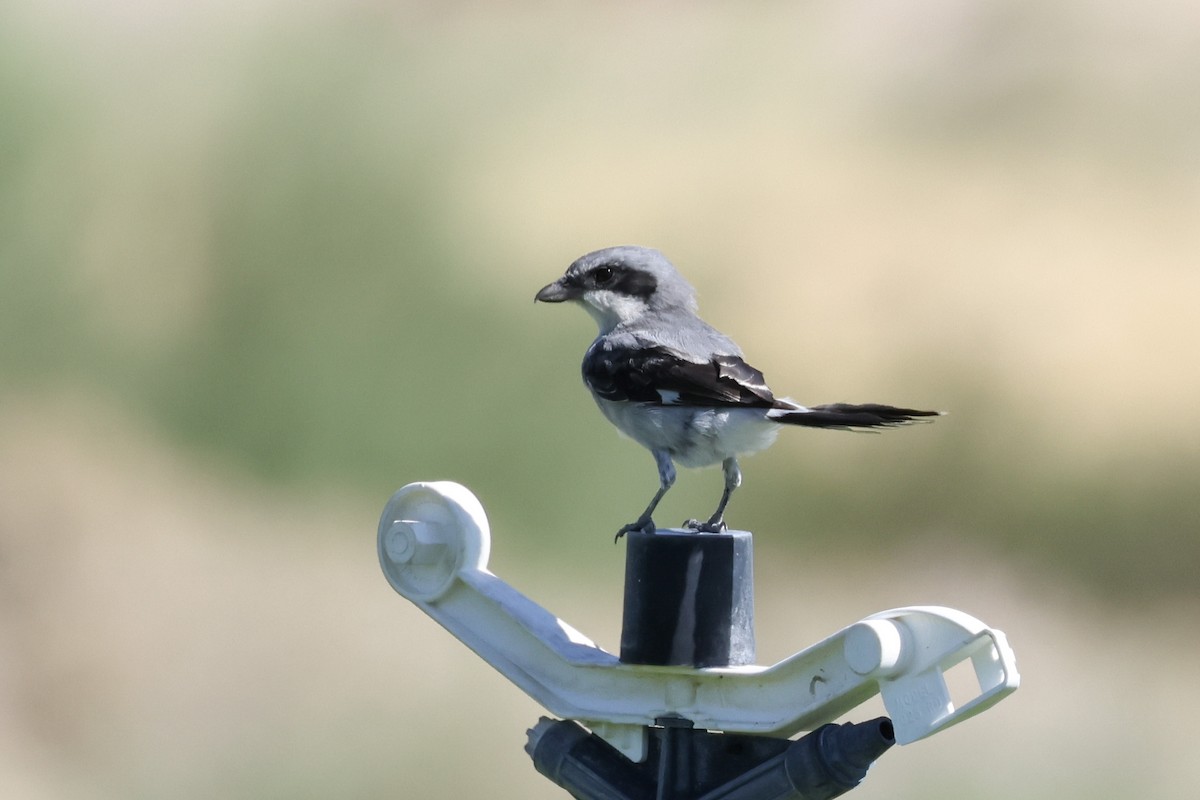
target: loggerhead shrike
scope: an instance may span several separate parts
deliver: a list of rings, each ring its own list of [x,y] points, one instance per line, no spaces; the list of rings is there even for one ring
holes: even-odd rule
[[[781,424],[846,430],[877,429],[902,425],[942,413],[876,404],[857,405],[841,403],[805,407],[772,394],[762,373],[745,362],[736,343],[698,318],[695,290],[659,251],[635,246],[619,246],[591,252],[575,261],[559,279],[538,291],[535,302],[578,301],[597,323],[600,331],[581,362],[583,379],[604,416],[623,433],[650,450],[657,463],[660,487],[638,519],[618,530],[617,539],[630,531],[654,532],[653,511],[676,479],[675,462],[686,467],[723,466],[724,490],[715,512],[707,521],[688,520],[684,525],[699,532],[725,531],[724,513],[732,492],[742,483],[737,457],[759,451],[772,444]]]

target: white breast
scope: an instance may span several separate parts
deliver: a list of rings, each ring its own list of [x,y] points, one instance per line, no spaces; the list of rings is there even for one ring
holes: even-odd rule
[[[766,418],[765,410],[740,408],[702,408],[683,406],[662,406],[597,398],[596,402],[604,415],[624,434],[651,450],[666,450],[678,465],[689,467],[701,467],[719,463],[728,457],[748,454],[767,448],[774,440],[780,425]]]

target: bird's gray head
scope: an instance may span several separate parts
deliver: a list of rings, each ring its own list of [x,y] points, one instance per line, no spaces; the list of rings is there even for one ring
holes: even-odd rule
[[[534,300],[545,302],[579,301],[593,317],[604,334],[620,324],[634,320],[648,313],[676,309],[696,311],[695,290],[658,250],[635,246],[618,246],[588,253],[571,264],[564,275],[538,292]]]

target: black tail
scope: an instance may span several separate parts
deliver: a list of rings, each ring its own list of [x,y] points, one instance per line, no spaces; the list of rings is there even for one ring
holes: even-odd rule
[[[774,421],[802,426],[838,429],[876,429],[900,426],[938,416],[944,412],[892,407],[879,404],[856,404],[834,403],[793,410],[785,409],[772,410],[768,416]]]

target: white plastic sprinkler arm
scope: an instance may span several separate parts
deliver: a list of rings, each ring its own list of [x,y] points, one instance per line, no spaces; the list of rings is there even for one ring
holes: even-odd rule
[[[774,665],[700,669],[626,664],[487,570],[490,542],[489,526],[481,504],[469,490],[453,482],[412,483],[396,492],[385,508],[378,531],[379,559],[390,584],[553,714],[582,723],[636,762],[645,758],[645,727],[668,715],[691,720],[696,728],[784,737],[832,721],[879,692],[892,719],[897,743],[905,744],[925,738],[991,707],[1019,687],[1015,658],[1003,633],[958,610],[935,606],[902,608],[877,613]],[[957,706],[953,703],[943,674],[968,658],[979,682],[979,695]]]

